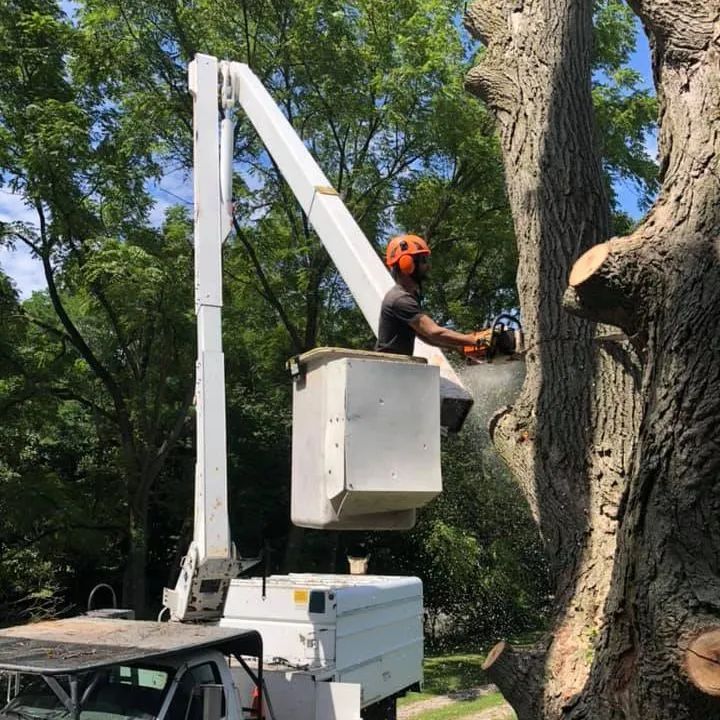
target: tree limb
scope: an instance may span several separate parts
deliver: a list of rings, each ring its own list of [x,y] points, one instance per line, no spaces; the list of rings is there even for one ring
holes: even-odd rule
[[[504,640],[493,647],[487,656],[482,668],[491,680],[496,684],[515,711],[519,720],[534,720],[543,716],[543,692],[545,661],[549,645],[549,638],[531,647],[525,648],[514,648]]]
[[[487,2],[487,0],[477,0],[466,9],[462,24],[470,34],[487,46],[495,39],[506,30],[507,25],[502,1]]]
[[[177,413],[173,427],[155,453],[147,469],[143,485],[147,486],[145,489],[149,490],[152,482],[160,471],[168,455],[173,448],[180,437],[183,430],[194,395],[195,383],[193,378],[193,382],[188,384],[182,404]]]
[[[644,324],[644,315],[648,309],[644,304],[645,288],[653,279],[652,264],[639,261],[638,252],[643,245],[630,239],[613,240],[593,246],[576,261],[571,271],[563,302],[565,309],[577,316],[619,327],[630,337],[636,337]]]
[[[464,86],[467,91],[485,100],[491,108],[503,110],[513,106],[517,101],[516,95],[517,91],[511,77],[506,72],[493,64],[489,58],[485,58],[480,64],[474,67],[466,74]]]
[[[265,273],[254,249],[236,218],[233,216],[233,225],[237,236],[243,245],[249,257],[269,302],[278,314],[279,317],[289,334],[293,345],[294,351],[298,353],[304,351],[304,344],[297,329],[289,317],[273,290]]]
[[[109,393],[117,414],[117,422],[125,445],[134,450],[134,440],[131,422],[125,401],[121,391],[109,372],[97,358],[90,348],[69,316],[60,298],[56,283],[53,269],[50,260],[50,245],[44,212],[39,200],[35,204],[38,214],[43,247],[40,255],[52,305],[71,342],[81,356],[85,360]]]
[[[58,339],[64,342],[72,342],[71,336],[65,332],[31,315],[21,308],[22,315],[32,324],[44,330]]]
[[[94,402],[66,388],[55,386],[49,386],[47,389],[48,392],[59,399],[74,401],[97,413],[113,423],[117,422],[117,417]]]
[[[641,18],[645,26],[656,39],[656,49],[669,49],[676,58],[680,55],[692,55],[705,50],[712,41],[715,32],[714,27],[717,20],[717,4],[703,0],[629,0],[628,3],[636,14]]]
[[[102,290],[96,283],[91,284],[91,290],[105,311],[112,326],[124,357],[135,379],[139,381],[140,377],[139,368],[132,355],[126,338],[121,326],[119,318],[117,314]]]

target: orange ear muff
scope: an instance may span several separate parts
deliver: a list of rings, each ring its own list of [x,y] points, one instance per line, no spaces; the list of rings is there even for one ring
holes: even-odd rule
[[[411,275],[415,269],[415,263],[412,255],[402,255],[398,260],[398,266],[401,271],[402,272],[407,275]]]

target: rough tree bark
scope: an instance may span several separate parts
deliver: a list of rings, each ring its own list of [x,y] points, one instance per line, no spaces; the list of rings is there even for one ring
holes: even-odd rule
[[[571,272],[569,293],[575,311],[595,320],[609,318],[634,337],[644,357],[642,388],[643,413],[634,465],[626,496],[607,614],[613,618],[600,640],[587,695],[572,717],[652,718],[680,720],[720,718],[720,350],[720,270],[718,264],[720,245],[720,2],[716,0],[636,0],[631,3],[651,35],[655,75],[660,100],[662,189],[659,199],[641,226],[630,237],[613,239],[582,256]]]
[[[477,0],[466,13],[466,27],[487,46],[482,62],[467,75],[467,88],[484,99],[497,118],[519,248],[518,288],[528,337],[527,378],[517,404],[490,423],[494,442],[525,491],[540,528],[556,578],[556,612],[550,636],[529,651],[499,644],[488,657],[487,671],[513,705],[520,720],[536,718],[679,720],[720,718],[720,509],[718,431],[720,420],[720,279],[718,275],[720,184],[716,149],[720,139],[720,80],[718,46],[720,7],[718,0],[635,0],[632,4],[650,34],[661,109],[661,196],[644,224],[629,238],[607,241],[607,204],[595,149],[590,88],[591,0]],[[603,340],[603,328],[594,322],[620,326],[628,341]],[[574,267],[566,294],[566,282],[574,259],[595,245]]]

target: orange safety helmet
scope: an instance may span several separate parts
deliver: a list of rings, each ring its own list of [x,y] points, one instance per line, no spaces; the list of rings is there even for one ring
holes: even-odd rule
[[[414,272],[415,266],[414,255],[430,255],[431,253],[429,246],[424,239],[416,235],[409,234],[394,237],[388,242],[386,253],[386,263],[388,267],[392,268],[396,266],[405,274],[410,275]]]

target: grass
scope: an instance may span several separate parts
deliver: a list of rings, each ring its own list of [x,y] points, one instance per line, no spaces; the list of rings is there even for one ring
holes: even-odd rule
[[[499,706],[505,701],[500,693],[494,693],[492,694],[483,696],[473,700],[459,700],[450,705],[425,712],[418,716],[418,720],[454,720],[494,707]]]
[[[398,702],[398,706],[407,706],[437,696],[473,688],[490,683],[481,668],[485,655],[467,653],[432,657],[426,657],[424,665],[425,679],[423,693],[410,693]],[[504,699],[500,693],[493,693],[476,698],[465,699],[459,698],[451,704],[440,708],[430,709],[417,716],[417,720],[452,720],[476,713],[502,704]]]
[[[489,683],[481,667],[484,660],[484,655],[474,654],[457,654],[425,658],[424,667],[424,687],[422,693],[410,693],[399,701],[398,705],[403,705],[438,695],[445,695],[451,692],[472,688]]]
[[[486,656],[478,654],[457,654],[426,658],[424,665],[424,689],[432,695],[444,694],[488,684],[490,683],[481,667]]]

